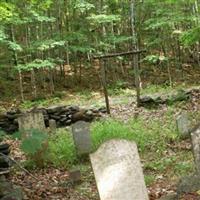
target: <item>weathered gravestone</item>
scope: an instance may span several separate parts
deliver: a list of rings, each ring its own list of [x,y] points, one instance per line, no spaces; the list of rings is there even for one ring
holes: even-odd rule
[[[195,163],[196,168],[198,176],[199,174],[200,176],[200,125],[198,125],[198,126],[194,128],[195,129],[191,132],[191,136],[192,144],[193,152]]]
[[[181,197],[182,194],[191,193],[195,192],[195,193],[200,190],[200,125],[198,125],[191,131],[191,135],[192,147],[194,158],[195,163],[196,171],[194,174],[181,178],[177,186],[177,188],[178,200],[180,196]]]
[[[178,116],[176,120],[178,132],[179,132],[182,138],[188,138],[190,135],[190,124],[187,113],[185,112],[182,113]]]
[[[90,129],[90,124],[86,122],[82,121],[79,121],[72,125],[72,128],[73,138],[77,151],[77,152],[79,155],[88,154],[91,152],[91,146]]]
[[[105,143],[94,153],[90,155],[90,157],[100,197],[101,200],[149,200],[148,196],[147,191],[144,180],[144,177],[142,169],[138,152],[137,146],[134,142],[130,142],[125,140],[112,140]]]
[[[26,131],[32,129],[36,129],[41,131],[45,131],[45,126],[43,113],[38,111],[39,112],[34,112],[26,113],[24,114],[19,117],[18,116],[19,131],[23,133],[23,134],[26,134]],[[25,136],[27,135],[23,135]]]
[[[56,121],[52,119],[50,119],[49,122],[49,127],[51,132],[55,132],[57,127]]]

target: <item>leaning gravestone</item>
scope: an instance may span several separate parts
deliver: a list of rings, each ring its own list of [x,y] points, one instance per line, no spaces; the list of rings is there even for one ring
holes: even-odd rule
[[[72,128],[73,138],[77,151],[77,152],[79,155],[88,154],[91,152],[91,146],[90,129],[90,124],[86,122],[82,121],[79,121],[72,125]]]
[[[26,131],[32,129],[37,129],[43,131],[45,131],[45,126],[43,113],[39,111],[35,112],[26,113],[24,114],[19,117],[18,116],[19,131],[23,133],[23,134],[26,134]],[[23,135],[25,136],[27,135]]]
[[[182,138],[188,138],[190,135],[190,124],[187,113],[185,112],[182,113],[178,116],[176,120],[178,132],[179,132]]]
[[[94,153],[90,155],[90,157],[100,197],[101,200],[149,200],[148,196],[147,191],[144,180],[144,177],[137,148],[137,146],[134,142],[130,142],[125,140],[112,140],[105,143]]]

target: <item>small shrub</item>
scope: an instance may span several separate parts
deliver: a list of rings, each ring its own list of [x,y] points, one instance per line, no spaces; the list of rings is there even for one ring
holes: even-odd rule
[[[35,162],[36,166],[41,167],[43,167],[45,163],[45,158],[47,154],[48,144],[48,135],[45,133],[36,129],[32,129],[27,131],[28,133],[25,138],[22,138],[21,136],[22,141],[21,146],[22,151],[28,156],[28,158]]]
[[[75,147],[74,145],[72,136],[66,130],[62,129],[59,129],[56,134],[50,137],[49,144],[49,161],[55,166],[63,166],[65,167],[70,166],[75,163],[76,160],[77,162],[77,157]]]

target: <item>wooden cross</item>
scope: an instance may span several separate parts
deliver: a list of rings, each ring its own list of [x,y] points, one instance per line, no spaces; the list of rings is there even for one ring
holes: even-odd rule
[[[94,59],[104,60],[103,61],[101,65],[101,79],[104,93],[106,106],[107,114],[110,114],[110,107],[108,94],[107,85],[106,76],[106,72],[105,67],[106,59],[119,56],[124,56],[140,54],[146,52],[146,50],[140,50],[136,51],[132,51],[117,53],[104,55],[98,56],[93,56],[93,60]]]

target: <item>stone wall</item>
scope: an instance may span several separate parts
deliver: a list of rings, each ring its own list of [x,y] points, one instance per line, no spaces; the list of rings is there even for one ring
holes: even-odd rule
[[[68,126],[77,121],[81,120],[89,122],[100,116],[104,113],[106,113],[106,109],[105,108],[93,109],[82,109],[77,106],[51,106],[53,107],[43,108],[38,108],[27,111],[27,112],[38,111],[42,111],[42,112],[44,116],[46,128],[47,127],[49,126],[49,120],[54,119],[56,122],[57,127],[63,127]],[[11,134],[17,131],[18,131],[18,122],[17,118],[24,113],[18,109],[16,110],[12,110],[0,115],[0,130],[1,130],[7,133]]]

